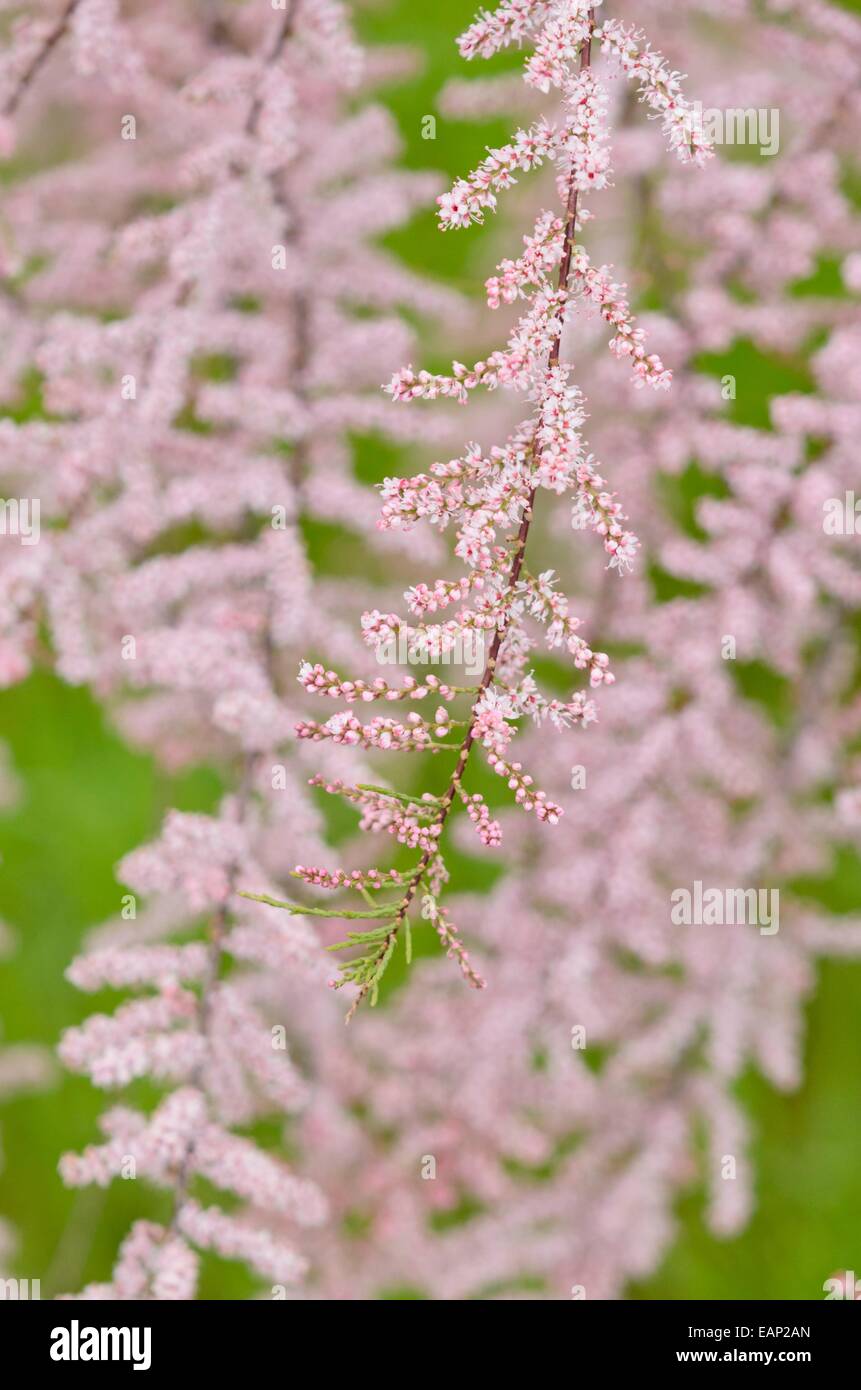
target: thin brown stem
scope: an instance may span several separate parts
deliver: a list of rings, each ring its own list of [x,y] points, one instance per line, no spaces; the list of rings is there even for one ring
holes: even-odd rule
[[[81,0],[69,0],[59,16],[53,28],[49,30],[39,48],[34,54],[25,70],[21,74],[15,87],[3,105],[2,114],[7,117],[12,116],[16,111],[24,95],[64,34],[75,11]]]
[[[278,61],[288,40],[292,35],[294,26],[297,19],[301,0],[291,0],[275,33],[272,45],[265,59],[265,67],[271,67]],[[245,127],[246,134],[252,135],[256,133],[263,106],[263,97],[258,89],[249,110]]]

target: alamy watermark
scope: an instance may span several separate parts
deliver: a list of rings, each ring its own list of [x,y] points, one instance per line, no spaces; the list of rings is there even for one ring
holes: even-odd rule
[[[692,125],[696,132],[708,142],[718,145],[743,145],[758,146],[760,154],[765,157],[773,157],[779,149],[780,113],[778,108],[704,108],[701,102],[693,102],[692,107]]]
[[[69,1327],[63,1326],[55,1327],[51,1333],[50,1358],[55,1361],[120,1361],[131,1362],[133,1370],[148,1370],[152,1364],[150,1327],[106,1326],[100,1327],[81,1325],[78,1319],[73,1319]]]
[[[762,888],[704,888],[701,880],[695,880],[692,891],[685,888],[674,889],[671,894],[671,920],[674,925],[749,925],[758,927],[761,935],[773,935],[779,931],[779,890]]]
[[[861,1301],[861,1278],[857,1277],[854,1270],[849,1269],[834,1275],[825,1280],[822,1287],[826,1297],[825,1301],[834,1300]]]
[[[41,1301],[40,1282],[39,1278],[34,1280],[10,1278],[0,1279],[0,1301]]]
[[[842,498],[830,498],[823,502],[823,529],[826,535],[837,536],[848,536],[861,535],[861,497],[857,498],[854,490],[848,490]]]
[[[403,627],[393,636],[380,643],[375,650],[379,664],[404,665],[452,665],[462,667],[467,675],[481,675],[485,668],[485,632],[479,629],[465,629],[452,636],[438,630],[423,632]]]
[[[0,535],[17,536],[22,545],[33,545],[39,542],[40,534],[40,500],[35,498],[0,499]]]

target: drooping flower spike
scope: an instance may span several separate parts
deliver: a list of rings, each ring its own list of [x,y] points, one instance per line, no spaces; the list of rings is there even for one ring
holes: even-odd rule
[[[352,709],[298,726],[299,737],[394,753],[424,751],[453,759],[445,793],[436,797],[375,790],[370,808],[361,788],[329,783],[327,788],[363,806],[363,827],[390,830],[422,851],[402,882],[356,883],[367,908],[342,914],[375,923],[342,944],[362,948],[332,984],[357,986],[348,1019],[367,995],[372,1002],[401,935],[409,942],[411,912],[422,902],[422,915],[433,921],[471,986],[483,986],[437,899],[448,877],[442,835],[454,807],[464,806],[486,847],[499,845],[501,829],[466,783],[477,749],[523,809],[554,826],[562,814],[509,750],[522,718],[585,729],[596,717],[595,703],[578,689],[565,702],[544,697],[529,670],[532,625],[543,629],[547,648],[564,647],[593,690],[614,683],[608,657],[587,643],[551,571],[535,576],[526,566],[527,544],[540,492],[569,497],[574,525],[600,535],[610,566],[622,574],[635,560],[638,544],[584,439],[585,399],[562,355],[563,331],[577,309],[597,310],[614,331],[609,345],[615,356],[629,361],[636,387],[669,388],[672,375],[646,345],[621,286],[613,282],[608,267],[595,268],[576,236],[589,216],[582,197],[607,186],[611,173],[605,84],[591,64],[599,48],[640,87],[641,98],[662,118],[670,143],[683,161],[701,163],[708,156],[674,75],[638,34],[596,17],[600,6],[569,0],[549,4],[504,0],[493,14],[483,12],[459,42],[464,56],[488,56],[510,42],[530,42],[524,80],[542,92],[557,91],[561,111],[555,123],[543,117],[488,157],[438,200],[442,230],[480,222],[518,175],[549,161],[555,165],[562,209],[540,214],[519,258],[504,261],[486,285],[490,307],[523,299],[526,306],[506,345],[470,367],[454,361],[450,375],[403,368],[386,387],[395,402],[446,397],[465,403],[477,387],[513,389],[531,403],[530,412],[502,445],[485,452],[472,443],[460,458],[432,465],[430,474],[384,481],[381,528],[406,531],[422,519],[440,530],[452,527],[466,576],[415,585],[406,596],[414,624],[395,614],[365,613],[362,637],[382,661],[395,648],[434,654],[442,661],[480,636],[484,658],[477,684],[460,692],[469,704],[460,721],[443,711],[363,719]],[[357,684],[305,663],[298,678],[306,690],[356,701]],[[391,687],[380,681],[378,689],[362,689],[362,700],[417,698],[416,686]],[[442,625],[425,621],[440,606],[450,614]],[[300,903],[279,904],[294,914],[308,911]]]

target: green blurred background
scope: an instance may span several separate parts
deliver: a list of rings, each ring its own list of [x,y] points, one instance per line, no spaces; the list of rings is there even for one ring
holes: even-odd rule
[[[101,1004],[74,991],[62,976],[87,927],[117,912],[120,892],[112,871],[121,855],[154,834],[167,807],[209,811],[219,799],[219,777],[207,768],[175,780],[165,777],[149,758],[130,753],[110,730],[90,696],[40,672],[16,689],[0,693],[0,740],[7,742],[22,794],[13,811],[0,815],[0,916],[17,931],[18,951],[0,964],[0,1026],[6,1041],[39,1041],[53,1047],[61,1030]],[[757,1203],[754,1218],[742,1238],[718,1242],[703,1229],[701,1192],[689,1193],[679,1203],[680,1237],[656,1276],[630,1293],[641,1299],[822,1298],[822,1281],[837,1268],[861,1269],[861,1105],[858,1100],[861,1047],[861,962],[825,962],[808,1012],[804,1085],[793,1096],[781,1096],[752,1074],[742,1087],[753,1120]],[[21,1237],[15,1272],[42,1281],[43,1298],[108,1275],[119,1243],[133,1218],[165,1215],[164,1199],[137,1184],[116,1183],[107,1191],[67,1192],[55,1174],[59,1153],[91,1143],[104,1096],[59,1069],[53,1090],[8,1101],[0,1113],[6,1162],[0,1177],[0,1214],[11,1217]],[[422,72],[382,93],[401,126],[407,164],[455,175],[477,162],[485,144],[502,141],[508,130],[499,122],[466,125],[437,117],[436,139],[422,139],[422,117],[436,113],[436,96],[450,75],[468,75],[452,42],[474,13],[473,0],[438,0],[429,7],[402,0],[362,11],[361,29],[367,41],[409,44],[423,57]],[[483,232],[441,238],[429,211],[387,241],[411,263],[472,294],[481,280]],[[766,358],[741,344],[731,357],[705,364],[719,375],[743,363],[745,391],[738,418],[764,426],[769,393],[796,387],[804,366]],[[838,912],[861,911],[861,862],[844,851],[827,883],[798,885]],[[347,573],[362,562],[359,538],[327,531],[309,536],[320,571]],[[247,1297],[254,1286],[238,1266],[207,1260],[202,1295],[217,1298]],[[357,447],[357,471],[369,483],[400,469],[367,442]],[[840,293],[832,267],[823,265],[814,285],[818,293]],[[774,699],[765,678],[750,689],[756,698]]]

